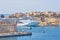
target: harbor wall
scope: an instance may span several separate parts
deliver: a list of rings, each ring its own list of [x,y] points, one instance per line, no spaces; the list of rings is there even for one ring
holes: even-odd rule
[[[16,20],[14,19],[0,19],[0,33],[11,32],[16,32],[17,31],[16,28]]]

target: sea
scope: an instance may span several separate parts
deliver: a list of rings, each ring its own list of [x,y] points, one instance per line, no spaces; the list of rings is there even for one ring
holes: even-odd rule
[[[43,27],[39,26],[41,27],[37,26],[36,27],[32,26],[19,26],[18,25],[17,30],[20,31],[32,32],[32,35],[26,36],[18,36],[8,37],[4,37],[0,38],[0,40],[60,40],[60,27],[53,27],[55,26],[52,27],[48,26],[50,27],[47,26]]]

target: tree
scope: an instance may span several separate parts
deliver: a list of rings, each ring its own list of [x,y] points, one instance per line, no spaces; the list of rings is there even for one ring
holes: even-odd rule
[[[1,18],[4,18],[4,15],[1,15]]]

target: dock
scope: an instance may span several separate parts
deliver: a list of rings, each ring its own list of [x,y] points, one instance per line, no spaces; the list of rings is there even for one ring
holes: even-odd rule
[[[15,36],[23,36],[32,35],[32,33],[30,32],[19,32],[16,28],[16,21],[13,19],[9,20],[11,19],[0,19],[0,37],[4,37]]]
[[[32,33],[30,32],[11,32],[9,33],[0,33],[0,37],[6,37],[17,36],[25,36],[32,35]]]

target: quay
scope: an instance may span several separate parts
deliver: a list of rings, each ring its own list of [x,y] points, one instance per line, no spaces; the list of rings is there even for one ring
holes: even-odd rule
[[[8,37],[8,36],[27,36],[27,35],[32,35],[32,33],[31,32],[26,32],[24,31],[24,32],[18,32],[17,28],[16,27],[17,24],[15,19],[11,19],[11,21],[9,19],[3,19],[4,20],[0,19],[0,37]],[[6,21],[6,20],[8,20]],[[11,22],[12,21],[12,22]]]
[[[11,32],[9,33],[0,33],[0,37],[6,37],[17,36],[25,36],[32,35],[32,33],[30,32]]]

